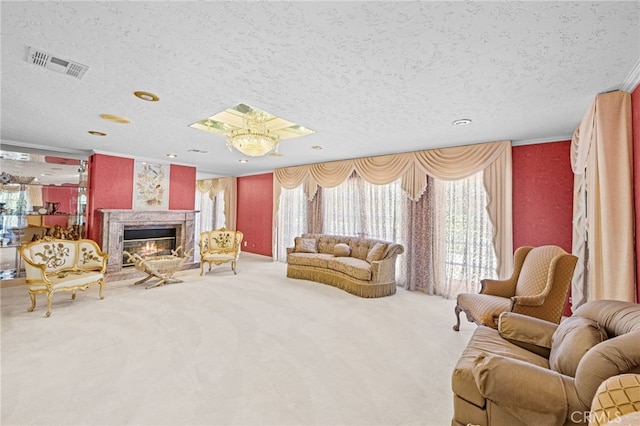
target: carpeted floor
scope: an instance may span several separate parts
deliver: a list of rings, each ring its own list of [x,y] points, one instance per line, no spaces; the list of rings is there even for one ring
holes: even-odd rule
[[[51,318],[45,318],[46,302],[40,295],[35,312],[28,313],[29,298],[24,287],[10,287],[1,289],[2,324],[1,375],[1,425],[449,425],[452,411],[450,372],[476,326],[463,322],[461,333],[452,332],[454,301],[400,289],[395,296],[365,300],[324,284],[285,278],[286,265],[258,256],[243,253],[236,277],[225,264],[200,278],[198,270],[182,271],[176,275],[185,282],[149,289],[133,285],[133,280],[107,283],[104,300],[99,300],[96,286],[79,294],[74,302],[64,293],[55,296]]]

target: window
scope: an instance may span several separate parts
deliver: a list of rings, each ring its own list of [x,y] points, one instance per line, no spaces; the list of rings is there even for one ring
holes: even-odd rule
[[[367,237],[403,243],[404,239],[404,219],[406,215],[406,196],[401,188],[399,180],[386,185],[375,185],[367,182],[358,176],[353,176],[338,187],[322,189],[323,203],[323,233],[330,234]]]
[[[224,191],[219,191],[212,200],[209,192],[204,192],[196,191],[195,198],[195,207],[200,213],[195,216],[195,221],[194,226],[197,231],[195,237],[195,246],[199,247],[199,237],[200,233],[211,230],[220,228],[225,226],[224,203]],[[200,262],[200,255],[198,250],[194,250],[194,261]]]
[[[443,284],[442,293],[447,297],[453,297],[462,292],[478,292],[480,280],[484,278],[495,278],[497,262],[492,242],[493,234],[493,229],[486,210],[487,200],[483,182],[483,173],[481,172],[465,179],[450,181],[435,180],[436,192],[436,198],[435,209],[441,210],[435,214],[436,219],[435,224],[437,234],[444,248],[442,255],[444,270],[444,276],[439,279]]]
[[[286,247],[293,247],[295,237],[307,232],[307,201],[302,186],[292,189],[282,188],[279,203],[278,215],[276,219],[276,241],[275,260],[286,262]]]

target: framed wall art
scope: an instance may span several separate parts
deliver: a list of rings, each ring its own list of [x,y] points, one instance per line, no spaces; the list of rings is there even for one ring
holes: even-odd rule
[[[169,188],[169,167],[165,164],[150,163],[136,160],[134,171],[134,191],[133,210],[168,210]]]

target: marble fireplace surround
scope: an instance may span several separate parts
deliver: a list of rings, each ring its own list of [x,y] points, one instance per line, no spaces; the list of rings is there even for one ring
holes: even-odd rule
[[[132,268],[122,268],[124,229],[140,229],[167,228],[176,227],[176,246],[182,246],[181,254],[187,252],[194,247],[194,224],[196,211],[182,210],[150,211],[103,209],[98,209],[101,215],[101,246],[103,251],[109,253],[109,257],[107,265],[107,281],[126,279],[141,273]],[[192,253],[181,269],[188,269],[197,267]]]

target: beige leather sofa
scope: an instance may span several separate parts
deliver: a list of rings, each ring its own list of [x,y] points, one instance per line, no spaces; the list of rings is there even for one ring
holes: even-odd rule
[[[609,377],[631,373],[640,373],[640,305],[626,302],[601,300],[587,303],[577,309],[572,317],[564,319],[559,325],[536,318],[510,312],[501,314],[497,330],[486,326],[480,326],[476,329],[455,368],[452,377],[452,388],[454,395],[454,414],[451,425],[588,425],[592,401],[599,386]]]
[[[314,281],[334,286],[355,295],[368,298],[381,297],[392,295],[396,293],[395,272],[396,257],[404,251],[402,245],[395,243],[373,239],[321,234],[305,234],[295,238],[295,246],[287,249],[287,277]]]

